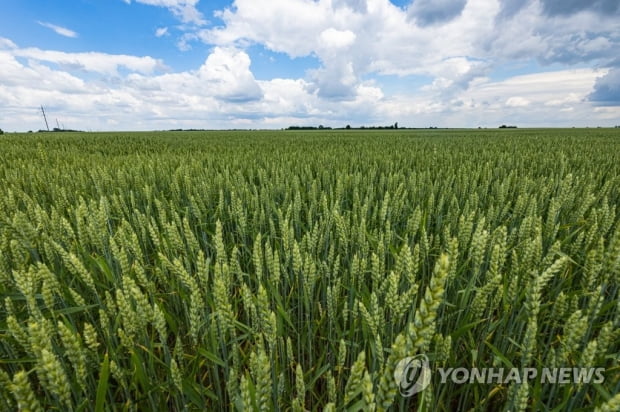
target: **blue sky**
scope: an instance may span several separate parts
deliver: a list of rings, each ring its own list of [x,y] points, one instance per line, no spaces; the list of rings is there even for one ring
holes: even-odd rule
[[[278,128],[294,125],[379,125],[394,124],[413,127],[496,127],[502,123],[524,126],[612,126],[620,123],[620,1],[611,0],[228,0],[2,0],[0,19],[0,129],[12,131],[36,130],[44,126],[37,107],[44,105],[54,125],[56,119],[67,127],[86,130],[146,130],[180,128]]]

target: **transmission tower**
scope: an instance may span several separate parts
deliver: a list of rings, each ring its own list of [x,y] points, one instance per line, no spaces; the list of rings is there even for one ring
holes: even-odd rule
[[[40,106],[43,115],[47,130],[48,131],[49,131],[49,127],[45,112],[43,107],[41,104],[41,108]]]

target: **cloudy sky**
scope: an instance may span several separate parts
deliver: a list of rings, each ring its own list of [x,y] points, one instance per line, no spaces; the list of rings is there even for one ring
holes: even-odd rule
[[[0,19],[0,129],[22,131],[45,128],[38,106],[44,105],[52,126],[89,130],[144,130],[182,128],[278,128],[294,125],[356,126],[394,124],[411,127],[496,127],[504,123],[524,126],[611,126],[620,124],[620,1],[614,0],[154,0],[2,0]]]

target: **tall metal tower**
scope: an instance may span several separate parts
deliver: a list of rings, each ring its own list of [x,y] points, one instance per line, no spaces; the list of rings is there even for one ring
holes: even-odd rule
[[[41,104],[41,108],[40,106],[43,115],[47,130],[48,131],[49,131],[49,127],[45,112],[43,107]]]

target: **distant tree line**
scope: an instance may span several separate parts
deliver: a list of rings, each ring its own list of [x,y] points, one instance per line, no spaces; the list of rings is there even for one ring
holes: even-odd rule
[[[333,129],[338,130],[347,129],[345,130],[358,129],[399,129],[398,122],[397,122],[392,125],[386,126],[364,126],[364,125],[357,127],[351,127],[349,124],[344,127],[340,127],[334,128],[321,125],[317,126],[290,126],[284,130],[331,130]]]
[[[317,126],[319,127],[311,126],[290,126],[285,130],[331,130],[332,128],[330,127],[326,127],[322,125]]]
[[[363,129],[398,129],[398,123],[396,122],[395,124],[387,126],[363,126],[363,125],[358,128]]]
[[[39,133],[45,133],[64,132],[84,132],[80,130],[68,129],[64,129],[56,127],[51,130],[47,130],[41,129],[38,130]]]

